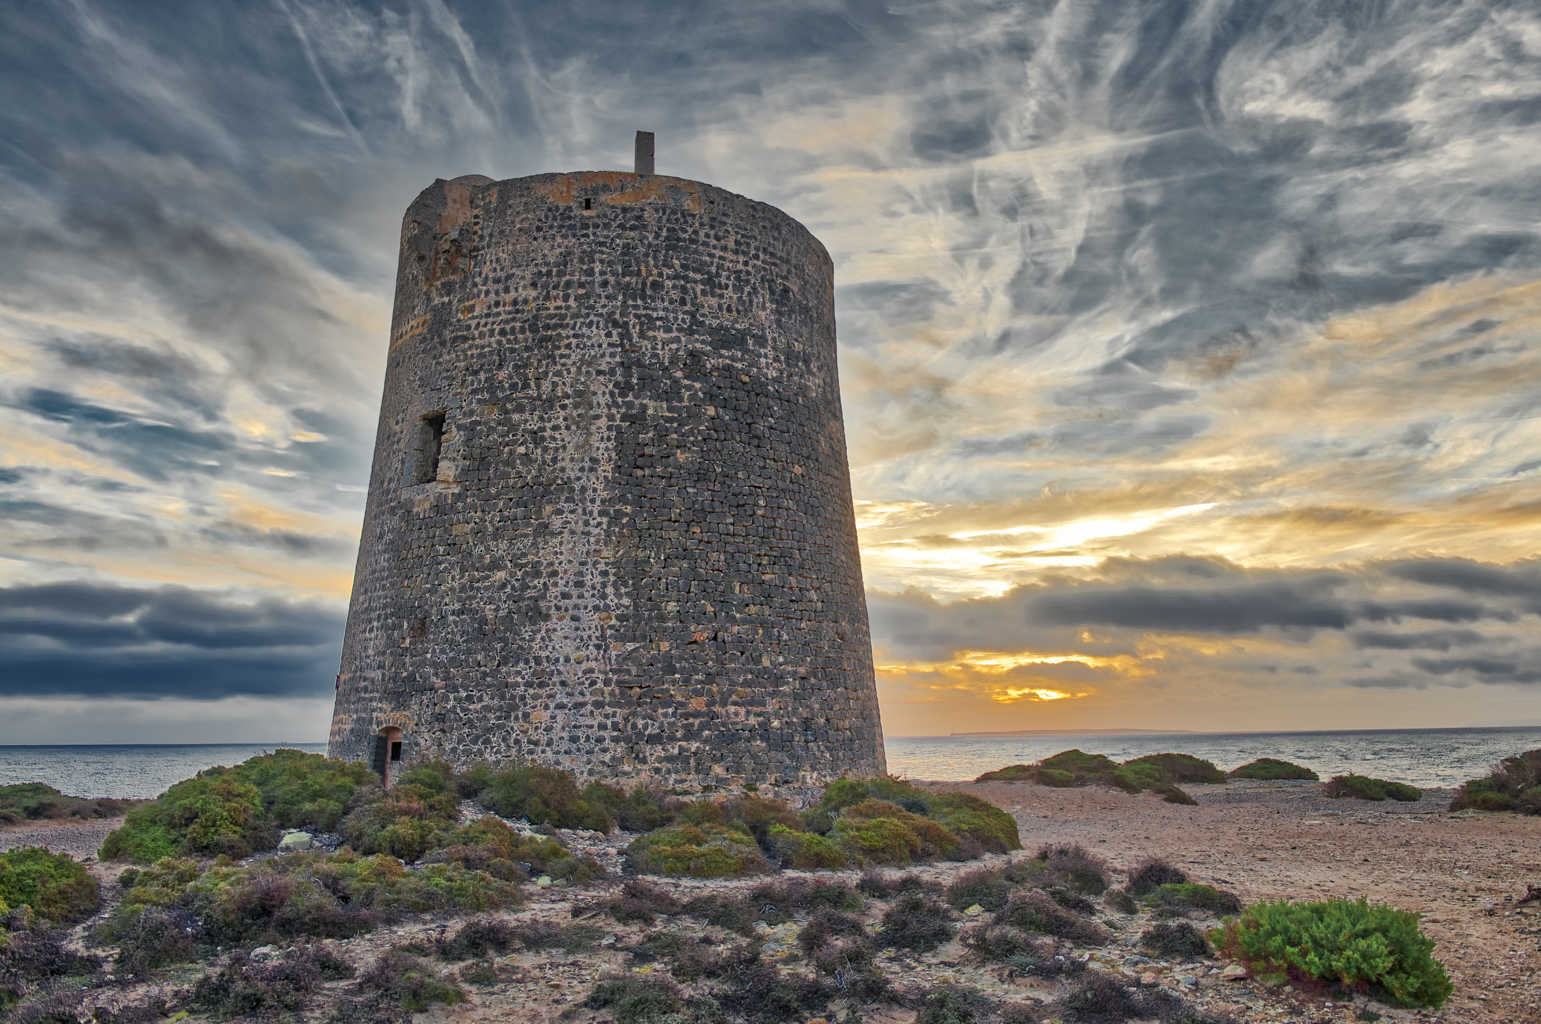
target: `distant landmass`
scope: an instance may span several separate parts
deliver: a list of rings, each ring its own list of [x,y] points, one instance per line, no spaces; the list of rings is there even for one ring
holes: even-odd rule
[[[1101,736],[1112,735],[1184,735],[1199,734],[1198,730],[1156,729],[1116,729],[1052,729],[964,732],[955,732],[948,735],[952,737],[1021,737],[1067,735]]]

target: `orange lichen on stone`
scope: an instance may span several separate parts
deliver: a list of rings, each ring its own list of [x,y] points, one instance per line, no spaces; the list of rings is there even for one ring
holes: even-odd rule
[[[447,234],[455,228],[468,222],[472,215],[470,200],[472,189],[469,184],[456,180],[445,183],[443,188],[445,204],[437,226],[438,234]]]
[[[394,352],[400,345],[414,337],[421,334],[427,329],[429,322],[429,317],[423,316],[411,320],[405,323],[392,340],[390,347],[390,351]]]
[[[629,172],[599,171],[557,175],[533,187],[551,202],[564,205],[573,203],[580,189],[606,187],[615,191],[599,198],[605,205],[632,205],[650,201],[667,202],[673,198],[672,193],[683,193],[683,208],[699,214],[703,205],[699,184],[685,179],[654,175],[640,176]]]

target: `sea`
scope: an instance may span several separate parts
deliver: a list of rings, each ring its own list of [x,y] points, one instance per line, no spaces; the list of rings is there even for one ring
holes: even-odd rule
[[[886,742],[888,768],[894,774],[912,779],[965,780],[1006,765],[1033,762],[1071,747],[1121,760],[1168,750],[1192,754],[1228,769],[1266,755],[1305,765],[1324,777],[1351,772],[1431,788],[1451,788],[1488,772],[1501,758],[1541,747],[1541,727],[1440,729],[1254,733],[1065,733],[1001,736],[890,737]],[[0,784],[40,781],[72,795],[138,798],[157,796],[172,784],[214,765],[231,765],[281,746],[324,754],[325,743],[272,744],[122,745],[106,746],[0,746]]]

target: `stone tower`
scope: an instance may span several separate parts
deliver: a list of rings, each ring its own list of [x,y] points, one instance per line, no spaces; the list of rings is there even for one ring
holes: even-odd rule
[[[651,138],[638,139],[638,171],[546,174],[497,182],[478,175],[434,182],[405,214],[384,392],[331,731],[330,754],[390,769],[391,760],[535,761],[594,778],[696,788],[752,783],[792,788],[885,770],[837,380],[831,258],[809,231],[777,209],[702,183],[651,174]]]

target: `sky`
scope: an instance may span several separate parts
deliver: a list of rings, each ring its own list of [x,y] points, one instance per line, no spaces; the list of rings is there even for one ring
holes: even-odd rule
[[[656,131],[658,172],[707,181],[784,208],[825,242],[834,260],[842,390],[884,725],[889,736],[979,730],[1128,728],[1258,730],[1541,724],[1541,14],[1531,3],[1303,0],[804,3],[388,2],[123,3],[39,0],[0,6],[0,341],[0,743],[301,741],[325,738],[378,411],[401,211],[434,178],[629,167],[633,130]]]

